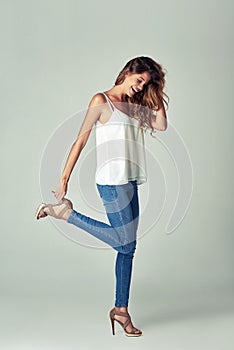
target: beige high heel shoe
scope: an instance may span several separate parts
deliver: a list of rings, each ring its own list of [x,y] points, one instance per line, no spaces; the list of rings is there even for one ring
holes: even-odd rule
[[[44,212],[44,209],[49,207],[50,215],[51,216],[58,219],[62,219],[67,210],[72,209],[73,209],[73,205],[71,201],[69,199],[63,198],[61,202],[62,203],[54,204],[49,204],[41,203],[38,208],[35,215],[37,220],[47,216],[49,215]],[[54,210],[54,207],[58,207],[59,206],[63,206],[63,207],[60,212],[56,214]]]
[[[133,328],[131,332],[127,332],[126,330],[127,326],[131,323],[131,318],[128,312],[124,313],[126,312],[115,311],[117,310],[114,308],[110,311],[110,317],[112,328],[113,335],[115,335],[115,321],[119,323],[121,325],[125,332],[126,336],[133,337],[138,337],[142,335],[142,331],[134,327]],[[124,322],[119,321],[121,320],[115,319],[115,315],[126,317],[126,321]]]

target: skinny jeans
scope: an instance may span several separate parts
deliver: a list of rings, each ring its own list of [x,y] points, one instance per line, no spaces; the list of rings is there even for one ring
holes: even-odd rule
[[[76,226],[84,230],[107,244],[117,251],[117,254],[115,268],[116,284],[115,305],[117,307],[128,307],[130,288],[132,273],[132,264],[136,246],[136,237],[139,220],[139,211],[138,188],[137,181],[133,180],[125,184],[117,185],[106,185],[96,184],[97,189],[102,200],[109,222],[109,224],[103,222],[92,218],[76,211],[72,210],[67,222]]]

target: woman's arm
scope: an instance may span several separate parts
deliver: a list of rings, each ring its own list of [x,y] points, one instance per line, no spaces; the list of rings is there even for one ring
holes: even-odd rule
[[[156,114],[152,114],[151,118],[152,123],[152,127],[158,130],[162,131],[166,130],[167,126],[167,118],[166,113],[163,102],[160,107],[156,112]]]
[[[93,126],[103,112],[103,108],[104,98],[102,94],[98,93],[99,94],[94,95],[89,104],[87,112],[84,119],[77,137],[72,146],[68,156],[59,182],[56,188],[55,194],[54,194],[58,201],[59,201],[66,195],[67,191],[67,185],[71,175],[73,169],[79,157],[81,152],[85,146],[90,135]]]

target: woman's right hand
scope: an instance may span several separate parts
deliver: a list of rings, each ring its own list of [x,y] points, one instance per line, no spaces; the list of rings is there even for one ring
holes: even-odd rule
[[[58,184],[56,188],[56,192],[55,190],[54,195],[59,202],[63,199],[67,192],[67,181],[66,181],[62,179],[61,179]]]

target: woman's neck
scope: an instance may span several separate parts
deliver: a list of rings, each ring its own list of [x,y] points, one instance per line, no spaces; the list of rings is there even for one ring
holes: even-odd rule
[[[114,102],[126,102],[127,100],[127,96],[123,88],[122,84],[120,85],[115,85],[114,87],[107,91],[106,92],[108,95],[113,101]]]

